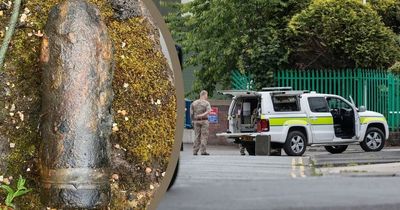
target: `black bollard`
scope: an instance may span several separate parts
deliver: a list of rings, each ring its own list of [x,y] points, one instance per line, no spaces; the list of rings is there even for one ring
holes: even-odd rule
[[[43,205],[54,208],[69,209],[78,208],[93,209],[106,208],[110,200],[109,169],[110,163],[110,152],[109,137],[111,133],[112,123],[111,105],[113,96],[112,87],[112,43],[108,36],[105,24],[101,20],[99,10],[93,5],[83,0],[66,0],[51,9],[45,29],[40,60],[43,68],[42,83],[42,110],[40,131],[42,139],[40,150],[41,189],[41,197]]]

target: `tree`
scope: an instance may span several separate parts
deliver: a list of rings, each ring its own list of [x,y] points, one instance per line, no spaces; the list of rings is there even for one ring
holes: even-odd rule
[[[181,6],[178,13],[169,15],[167,21],[176,40],[183,45],[188,59],[187,64],[197,66],[196,79],[194,90],[206,89],[212,92],[218,83],[225,88],[229,88],[231,71],[238,68],[242,73],[255,75],[255,88],[271,85],[272,79],[272,72],[286,62],[289,50],[285,45],[285,28],[292,15],[298,12],[308,4],[309,0],[274,0],[270,1],[258,0],[243,1],[239,0],[222,1],[218,0],[197,0]]]
[[[385,26],[377,12],[368,5],[363,5],[361,1],[357,0],[314,0],[306,9],[293,17],[288,26],[291,43],[291,50],[289,61],[291,65],[302,68],[353,68],[357,67],[370,68],[389,68],[400,56],[400,44],[392,30]]]
[[[397,62],[392,66],[389,68],[390,71],[394,73],[400,74],[400,61]]]
[[[389,27],[396,33],[400,35],[400,1],[396,0],[369,0],[368,2],[378,13],[382,18],[382,20],[385,24],[385,25]]]
[[[369,2],[371,5],[378,13],[381,17],[383,22],[396,33],[398,34],[398,40],[400,40],[400,1],[396,0],[370,0]],[[390,72],[400,73],[400,61],[397,61],[394,65],[389,68]]]

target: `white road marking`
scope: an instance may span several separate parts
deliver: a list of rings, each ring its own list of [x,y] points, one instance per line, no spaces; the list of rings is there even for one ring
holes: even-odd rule
[[[291,176],[292,178],[296,178],[297,176],[295,172],[296,172],[296,159],[294,158],[292,158],[292,162],[291,163],[292,167]]]
[[[303,179],[304,178],[306,177],[305,172],[305,168],[303,163],[303,159],[301,158],[299,158],[300,168],[300,175]]]
[[[290,174],[292,178],[295,178],[300,177],[304,178],[306,177],[305,173],[305,169],[303,159],[301,158],[292,158],[291,164],[292,168],[291,166],[292,169]],[[300,167],[297,167],[298,166]]]

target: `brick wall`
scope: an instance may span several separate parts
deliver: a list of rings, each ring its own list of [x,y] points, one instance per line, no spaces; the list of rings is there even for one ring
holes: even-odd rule
[[[209,130],[209,137],[208,144],[215,145],[223,145],[228,144],[228,142],[225,137],[218,137],[217,138],[216,133],[226,132],[228,128],[227,126],[228,124],[227,120],[228,112],[231,101],[229,100],[209,100],[210,103],[212,107],[217,107],[218,109],[218,123],[216,124],[210,123]]]
[[[390,132],[389,138],[387,142],[386,141],[386,146],[400,146],[400,132]]]

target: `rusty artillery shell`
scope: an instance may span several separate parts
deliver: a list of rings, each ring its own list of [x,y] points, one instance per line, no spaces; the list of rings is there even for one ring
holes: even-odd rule
[[[93,5],[83,0],[68,0],[57,5],[51,9],[45,29],[40,58],[43,69],[42,82],[42,114],[40,130],[42,139],[40,151],[41,189],[42,202],[45,206],[64,209],[77,208],[93,209],[106,207],[110,199],[109,170],[110,158],[110,151],[109,138],[111,133],[112,123],[111,105],[113,96],[112,87],[112,44],[107,32],[105,24],[101,20],[99,10]]]

